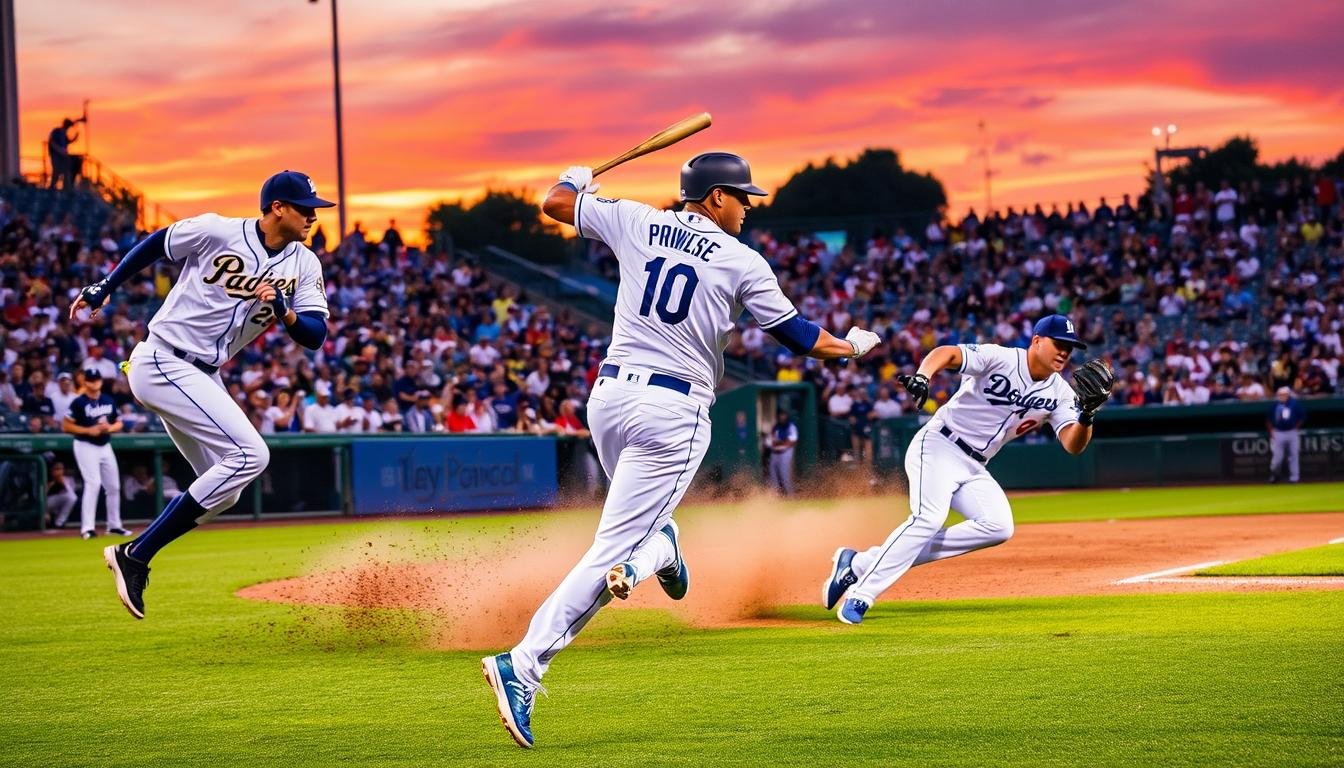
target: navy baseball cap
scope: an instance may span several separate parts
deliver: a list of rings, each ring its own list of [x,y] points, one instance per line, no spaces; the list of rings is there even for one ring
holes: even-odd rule
[[[1080,350],[1085,350],[1087,345],[1077,338],[1073,322],[1064,315],[1053,314],[1040,319],[1035,325],[1033,331],[1034,335],[1046,337],[1069,344]]]
[[[286,170],[269,177],[260,190],[260,209],[267,212],[273,202],[278,201],[315,208],[333,207],[337,204],[318,197],[316,187],[309,176],[300,172]]]
[[[103,377],[98,369],[94,368],[88,368],[83,373],[85,381],[101,381]]]

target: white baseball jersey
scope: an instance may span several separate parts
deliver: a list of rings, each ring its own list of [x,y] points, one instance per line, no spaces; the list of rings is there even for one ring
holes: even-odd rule
[[[148,327],[153,335],[209,365],[220,366],[269,327],[276,319],[269,303],[259,301],[252,296],[263,281],[270,282],[286,295],[294,312],[328,312],[321,267],[317,257],[301,243],[292,243],[274,256],[266,251],[255,218],[227,218],[210,213],[176,222],[168,228],[165,245],[169,261],[182,264],[181,274]]]
[[[1029,374],[1026,350],[990,344],[962,344],[961,386],[947,404],[937,410],[931,420],[934,430],[944,426],[988,459],[993,457],[1003,445],[1048,421],[1057,433],[1064,427],[1078,421],[1079,411],[1073,389],[1059,374],[1053,373],[1043,381],[1033,381]]]
[[[607,352],[609,360],[683,378],[711,398],[723,371],[722,351],[744,306],[766,330],[798,314],[765,259],[705,218],[690,212],[663,211],[635,201],[606,199],[589,194],[577,195],[574,224],[581,236],[599,239],[612,248],[620,264],[620,280],[614,315],[612,340]]]

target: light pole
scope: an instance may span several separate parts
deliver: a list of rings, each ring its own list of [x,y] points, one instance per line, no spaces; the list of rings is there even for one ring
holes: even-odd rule
[[[337,0],[330,0],[332,37],[332,55],[334,79],[334,96],[338,189],[338,209],[339,231],[337,241],[338,246],[343,240],[346,229],[346,203],[343,142],[343,127],[338,26]],[[309,0],[310,4],[316,4],[319,0]]]
[[[1178,132],[1178,126],[1172,122],[1166,125],[1165,129],[1161,126],[1152,126],[1151,133],[1154,138],[1162,138],[1165,134],[1165,148],[1170,149],[1171,136]]]

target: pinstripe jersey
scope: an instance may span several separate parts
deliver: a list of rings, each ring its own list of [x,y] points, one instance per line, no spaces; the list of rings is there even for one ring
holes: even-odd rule
[[[268,253],[262,242],[256,218],[226,218],[214,214],[205,214],[176,222],[167,229],[165,246],[168,260],[182,265],[181,274],[147,328],[153,335],[210,365],[221,366],[276,321],[271,305],[253,298],[254,291],[266,280],[284,293],[295,312],[328,312],[321,266],[316,256],[301,243],[292,243],[274,255]]]
[[[798,314],[764,258],[705,218],[694,213],[663,211],[635,201],[607,199],[584,193],[576,199],[575,224],[580,236],[599,239],[613,249],[620,266],[620,279],[608,360],[680,377],[712,394],[723,372],[722,352],[744,307],[765,330],[773,327]]]

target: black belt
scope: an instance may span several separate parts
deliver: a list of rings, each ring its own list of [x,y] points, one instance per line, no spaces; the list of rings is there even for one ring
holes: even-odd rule
[[[951,441],[967,455],[973,459],[981,463],[986,463],[987,459],[984,455],[974,449],[962,439],[955,436],[953,432],[946,426],[940,427],[940,433]]]
[[[191,354],[170,346],[171,353],[176,357],[191,364],[195,367],[208,375],[215,375],[220,367],[210,365],[203,362]]]
[[[674,376],[658,373],[653,373],[648,376],[647,384],[661,387],[676,391],[684,395],[689,395],[692,385],[688,382]],[[599,369],[599,377],[619,378],[620,372],[620,366],[604,362]],[[631,378],[637,383],[637,378]],[[635,373],[630,376],[635,377]]]

